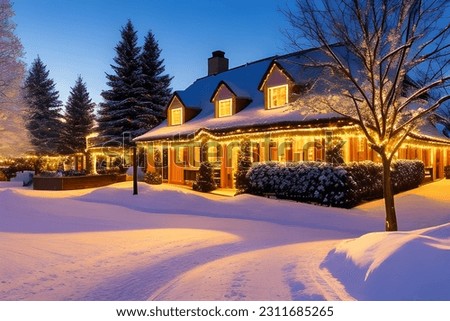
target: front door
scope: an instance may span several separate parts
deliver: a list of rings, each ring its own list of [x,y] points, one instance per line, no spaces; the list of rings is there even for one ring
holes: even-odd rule
[[[436,171],[436,178],[440,178],[441,176],[441,153],[440,149],[436,149],[436,158],[435,156],[436,163],[436,167],[435,165]]]

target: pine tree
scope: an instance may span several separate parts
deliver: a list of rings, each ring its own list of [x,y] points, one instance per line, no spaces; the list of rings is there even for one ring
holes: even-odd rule
[[[147,33],[140,57],[140,62],[144,92],[140,98],[139,115],[137,119],[140,130],[135,134],[142,134],[156,126],[165,118],[164,109],[170,98],[171,92],[170,83],[172,78],[165,74],[164,60],[160,58],[161,50],[152,32]]]
[[[241,142],[239,155],[238,156],[238,167],[237,171],[235,175],[237,192],[238,194],[246,192],[248,188],[249,184],[249,180],[246,176],[248,172],[252,165],[251,156],[251,144],[249,140],[245,140]]]
[[[100,103],[99,120],[98,118],[100,134],[105,138],[122,142],[124,135],[136,136],[140,129],[139,127],[140,123],[135,121],[139,115],[139,98],[143,93],[141,70],[139,62],[140,47],[137,44],[137,34],[130,19],[121,31],[121,40],[115,48],[116,54],[114,61],[116,65],[110,65],[115,73],[106,75],[110,89],[102,92],[101,94],[105,102]]]
[[[86,147],[86,143],[85,138],[88,134],[92,133],[92,129],[94,124],[94,111],[95,103],[93,103],[90,97],[85,84],[81,76],[79,76],[76,81],[75,85],[72,88],[66,105],[64,117],[65,121],[61,135],[61,152],[68,154],[78,152],[83,152]]]
[[[214,172],[213,174],[214,169],[212,164],[208,162],[202,162],[199,169],[199,174],[198,172],[197,178],[193,185],[193,189],[197,191],[204,192],[209,192],[216,189],[218,187],[217,186],[214,180]]]
[[[25,126],[24,119],[24,110],[25,106],[22,94],[21,87],[25,73],[24,65],[21,59],[23,55],[22,46],[20,40],[15,34],[15,25],[12,20],[14,13],[11,5],[9,1],[4,0],[0,2],[0,156],[18,156],[32,149]]]
[[[62,128],[61,115],[60,113],[62,104],[59,98],[59,93],[55,88],[55,84],[53,79],[49,78],[49,71],[38,56],[32,64],[24,84],[25,98],[28,108],[27,122],[26,126],[31,136],[31,142],[34,146],[37,153],[41,155],[46,154],[57,154],[60,143],[60,133]]]

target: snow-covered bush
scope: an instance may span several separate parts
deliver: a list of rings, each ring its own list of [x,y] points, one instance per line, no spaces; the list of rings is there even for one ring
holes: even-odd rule
[[[306,162],[281,164],[272,162],[259,164],[252,167],[247,175],[249,182],[248,192],[256,195],[275,194],[278,198],[282,198],[311,203],[316,203],[328,206],[348,208],[358,205],[363,200],[383,197],[382,176],[383,169],[381,164],[368,161],[363,162],[356,162],[341,166],[334,166],[328,163]],[[393,163],[392,179],[395,193],[416,187],[423,181],[424,167],[421,161],[401,160]]]
[[[422,182],[424,178],[424,162],[417,160],[398,160],[393,163],[392,179],[394,187],[394,192],[398,193],[399,192],[404,191],[418,187]]]
[[[209,192],[216,189],[217,187],[215,181],[214,182],[213,166],[211,163],[207,162],[202,162],[200,166],[198,175],[197,176],[196,180],[193,184],[193,189],[197,191],[204,192]]]
[[[158,185],[162,184],[162,175],[156,172],[148,172],[145,174],[144,181],[147,183],[153,185]]]
[[[357,183],[358,189],[362,199],[373,199],[383,197],[383,188],[382,184],[383,176],[383,169],[381,164],[370,161],[365,161],[363,162],[356,162],[348,164],[345,166]],[[418,187],[424,179],[424,165],[422,161],[418,160],[397,160],[392,163],[392,171],[391,175],[394,191],[396,193]]]
[[[252,167],[247,175],[249,179],[249,190],[251,194],[262,195],[269,193],[274,194],[278,197],[302,202],[317,203],[328,206],[342,207],[347,208],[352,207],[359,203],[358,195],[356,192],[356,185],[353,179],[342,166],[336,166],[326,163],[303,162],[301,163],[290,163],[286,164],[272,163],[259,164]]]
[[[58,172],[56,171],[43,171],[41,172],[40,172],[38,176],[41,177],[58,177]]]
[[[381,163],[377,163],[370,161],[363,161],[361,162],[355,162],[349,163],[345,165],[346,170],[350,173],[357,185],[357,192],[360,198],[366,200],[380,198],[383,196],[383,189],[382,185],[383,175],[383,168]]]
[[[64,177],[65,176],[86,176],[87,174],[86,170],[76,170],[70,169],[72,170],[65,171],[62,173]]]

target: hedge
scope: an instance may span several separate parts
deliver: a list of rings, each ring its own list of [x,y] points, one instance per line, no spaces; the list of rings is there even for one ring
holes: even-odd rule
[[[258,164],[252,167],[247,174],[249,184],[246,192],[257,195],[275,194],[279,198],[336,207],[350,208],[359,204],[364,200],[382,197],[382,164],[366,161],[352,163],[340,166],[334,166],[328,163],[309,162],[291,163],[284,164],[271,162]],[[401,160],[392,163],[392,179],[395,193],[417,187],[422,182],[424,175],[424,164],[420,161]]]

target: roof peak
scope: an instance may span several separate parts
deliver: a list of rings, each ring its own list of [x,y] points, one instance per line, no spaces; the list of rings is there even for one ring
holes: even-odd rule
[[[206,75],[202,77],[196,79],[194,82],[205,79],[205,78],[217,76],[231,71],[249,66],[255,64],[269,60],[274,61],[304,54],[317,50],[318,50],[322,49],[318,47],[314,47],[312,48],[304,49],[280,55],[275,55],[263,58],[249,62],[230,68],[219,73],[211,74]],[[222,53],[222,51],[216,51],[214,52],[218,52]]]

